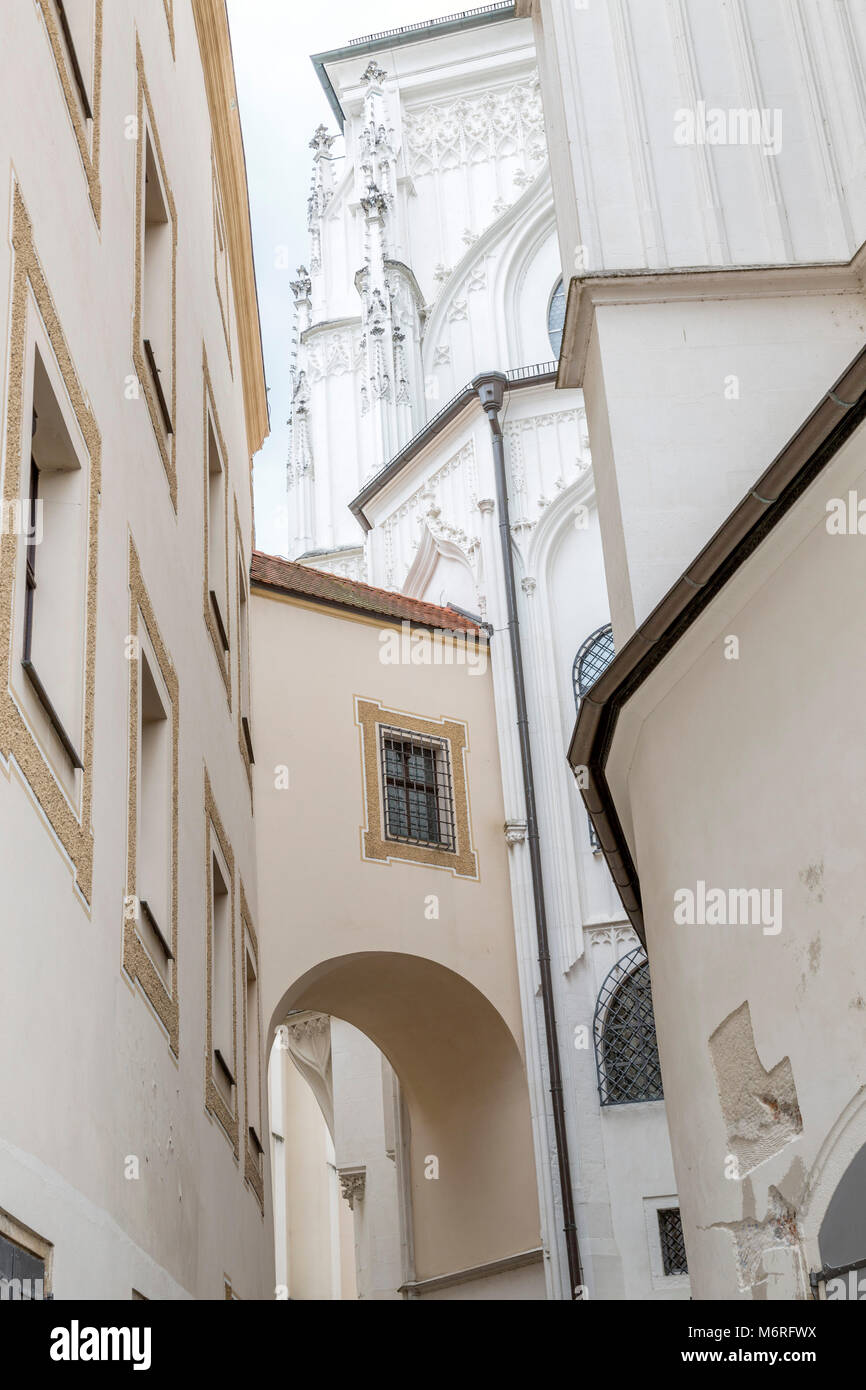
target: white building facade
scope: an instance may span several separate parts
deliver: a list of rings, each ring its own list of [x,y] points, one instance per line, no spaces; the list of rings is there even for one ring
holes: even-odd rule
[[[482,373],[505,375],[501,422],[508,481],[511,556],[516,578],[552,982],[547,1013],[554,1014],[583,1288],[590,1298],[688,1297],[677,1198],[660,1087],[645,959],[610,879],[564,756],[578,697],[612,655],[602,549],[582,392],[555,388],[564,291],[532,26],[507,4],[349,45],[314,59],[342,135],[319,128],[312,139],[314,173],[309,207],[310,259],[293,284],[297,326],[288,486],[290,556],[319,568],[479,616],[490,626],[500,764],[489,773],[502,778],[512,894],[548,1297],[570,1298],[537,934],[537,889],[533,880],[491,428],[473,382]]]
[[[745,1299],[862,1298],[864,1181],[863,957],[858,904],[863,890],[857,790],[849,782],[862,681],[856,507],[862,489],[866,227],[866,11],[857,0],[734,0],[718,7],[691,0],[613,0],[585,5],[519,0],[518,13],[533,17],[550,139],[561,257],[569,288],[558,380],[562,387],[582,386],[593,448],[606,574],[618,655],[582,711],[570,750],[574,765],[589,768],[588,802],[633,923],[646,936],[693,1293],[696,1298]],[[760,884],[765,895],[763,921],[736,905]]]

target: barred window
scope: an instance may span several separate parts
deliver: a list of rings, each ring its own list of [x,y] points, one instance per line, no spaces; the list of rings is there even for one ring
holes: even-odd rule
[[[448,741],[389,727],[380,727],[380,748],[384,798],[386,839],[455,851],[454,806]]]
[[[688,1273],[685,1245],[680,1212],[679,1208],[658,1209],[657,1215],[658,1219],[663,1271],[665,1276],[684,1275]]]
[[[611,625],[606,624],[591,634],[581,646],[574,661],[573,672],[573,682],[576,707],[579,709],[581,699],[593,685],[610,663],[615,653]],[[591,817],[587,816],[590,846],[593,854],[601,853],[601,845]]]
[[[663,1099],[662,1081],[655,1029],[648,961],[643,947],[637,947],[622,958],[607,975],[600,990],[594,1017],[594,1033],[600,1104],[605,1105],[623,1104]]]
[[[581,698],[585,695],[602,674],[614,657],[615,653],[611,624],[605,624],[590,635],[581,646],[574,661],[573,678],[575,701],[578,706]]]

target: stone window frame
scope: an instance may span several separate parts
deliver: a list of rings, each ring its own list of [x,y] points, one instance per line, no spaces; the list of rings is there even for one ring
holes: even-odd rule
[[[137,98],[136,105],[137,138],[136,151],[134,294],[132,337],[132,355],[137,375],[143,391],[155,438],[167,479],[173,510],[177,513],[176,431],[177,413],[177,250],[178,240],[176,206],[167,171],[146,76],[140,40],[136,33]],[[150,134],[168,209],[172,233],[171,278],[171,400],[168,404],[170,418],[173,423],[172,432],[166,436],[165,424],[150,367],[145,359],[142,334],[142,304],[144,229],[144,163],[146,143],[145,134],[146,129]]]
[[[225,688],[229,712],[232,707],[231,671],[231,639],[230,606],[231,582],[229,563],[229,459],[217,409],[211,376],[209,370],[206,349],[202,347],[203,401],[202,429],[203,437],[203,614]],[[222,463],[224,483],[223,490],[225,553],[224,563],[225,583],[224,607],[228,648],[223,648],[222,639],[210,599],[209,554],[209,422],[212,426]]]
[[[137,652],[129,657],[129,699],[126,894],[123,935],[123,969],[132,981],[137,981],[168,1036],[170,1048],[176,1058],[179,1054],[178,930],[179,762],[179,686],[177,674],[161,635],[143,578],[137,551],[131,533],[129,539],[129,638],[138,638],[140,617],[171,703],[171,829],[170,942],[173,958],[170,964],[171,988],[167,987],[151,959],[137,928],[136,864],[137,846],[138,742],[140,665]]]
[[[54,1245],[15,1217],[4,1208],[0,1208],[0,1234],[44,1263],[43,1298],[51,1295],[53,1286]]]
[[[101,141],[103,0],[94,0],[93,46],[93,85],[91,107],[92,112],[91,129],[88,136],[87,125],[76,94],[74,74],[70,70],[64,41],[53,0],[37,0],[52,51],[87,182],[89,200],[97,228],[101,227],[100,149]]]
[[[19,539],[12,528],[0,527],[0,764],[8,777],[13,762],[28,786],[72,867],[74,884],[89,910],[92,890],[93,848],[92,826],[97,577],[98,567],[98,519],[101,479],[101,435],[82,388],[36,250],[31,222],[17,183],[13,185],[11,330],[7,372],[6,445],[2,500],[5,509],[16,504],[20,496],[23,447],[23,404],[28,365],[28,319],[32,296],[54,358],[53,367],[64,388],[82,438],[85,454],[81,464],[87,479],[87,559],[85,592],[83,737],[78,811],[70,800],[16,698],[13,677],[13,629]]]
[[[176,60],[176,47],[174,19],[174,0],[163,0],[164,7],[169,36],[171,51],[173,60]]]
[[[237,950],[235,868],[234,854],[216,804],[208,771],[205,766],[204,774],[206,923],[206,1044],[205,1067],[205,1110],[217,1120],[230,1143],[236,1160],[239,1153],[239,1101],[240,1089],[236,1080],[234,1088],[234,1111],[230,1109],[218,1087],[214,1073],[213,1038],[213,911],[212,844],[215,838],[229,873],[230,883],[231,976],[232,984],[232,1058],[237,1078]]]
[[[468,726],[464,722],[444,717],[428,718],[389,708],[377,700],[355,696],[355,721],[359,729],[364,795],[364,823],[360,829],[362,859],[379,863],[406,862],[449,871],[453,876],[478,880],[480,876],[477,854],[473,847],[467,765],[469,747]],[[386,838],[384,799],[380,760],[380,730],[382,726],[442,740],[447,743],[451,770],[455,837],[455,850],[445,850],[430,846],[416,845]]]
[[[263,1088],[263,1069],[261,1063],[262,1022],[261,1015],[261,980],[257,937],[245,893],[243,879],[240,875],[240,894],[241,933],[243,942],[242,1016],[244,1103],[245,1130],[244,1135],[244,1176],[254,1192],[263,1213],[264,1209],[264,1146],[262,1150],[261,1172],[249,1137],[249,1079],[247,1071],[247,1048],[248,1026],[246,992],[246,957],[249,946],[256,974],[258,1007],[257,1030],[260,1056],[259,1079],[259,1114],[263,1125],[265,1114]],[[262,1136],[258,1137],[263,1144]]]

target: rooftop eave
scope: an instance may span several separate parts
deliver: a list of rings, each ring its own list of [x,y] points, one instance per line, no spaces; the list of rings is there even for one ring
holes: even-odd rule
[[[435,415],[421,429],[362,489],[349,504],[349,509],[367,534],[373,529],[373,523],[367,518],[364,508],[377,496],[417,457],[441,434],[465,414],[478,399],[475,387],[469,382]],[[550,385],[556,381],[556,364],[551,362],[506,373],[506,392],[523,388]]]
[[[473,8],[439,19],[385,31],[362,37],[342,47],[310,55],[317,76],[341,131],[345,124],[345,114],[328,73],[328,65],[344,60],[373,54],[493,23],[498,23],[517,17],[517,6],[513,0],[498,0],[494,4]]]

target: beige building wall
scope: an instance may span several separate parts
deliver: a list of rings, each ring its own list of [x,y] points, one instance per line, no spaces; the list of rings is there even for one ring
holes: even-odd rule
[[[866,634],[861,606],[851,600],[861,589],[863,535],[830,533],[827,504],[866,491],[866,433],[862,425],[631,700],[621,717],[607,773],[640,873],[662,1067],[694,1298],[808,1298],[808,1273],[844,1262],[819,1232],[836,1186],[866,1140],[866,975],[862,945],[865,880],[861,829],[862,781],[859,756]],[[698,881],[725,894],[723,922],[698,922]],[[761,920],[731,916],[730,889],[764,891]],[[846,1222],[853,1241],[846,1260],[864,1259],[861,1188]],[[695,894],[694,920],[677,921],[677,893]]]
[[[342,611],[256,585],[252,605],[252,657],[259,674],[254,693],[261,936],[265,981],[263,1016],[270,1028],[280,1024],[290,1009],[317,1009],[364,1031],[390,1061],[403,1088],[411,1132],[408,1176],[414,1225],[415,1282],[526,1254],[540,1244],[522,1038],[490,671],[458,666],[382,662],[383,639],[400,634],[399,622]],[[451,741],[458,829],[456,854],[419,854],[412,863],[382,840],[376,724],[441,734]],[[542,1270],[536,1253],[527,1278]]]
[[[0,1082],[0,1202],[7,1216],[48,1243],[56,1298],[223,1298],[226,1284],[241,1298],[273,1297],[268,1160],[248,1159],[252,1083],[245,1085],[245,1029],[254,1055],[258,1021],[246,1017],[240,971],[259,922],[251,792],[242,744],[238,578],[249,565],[252,531],[249,460],[267,429],[242,163],[224,8],[213,0],[162,4],[152,0],[93,0],[77,38],[91,119],[87,118],[53,0],[10,6],[4,17],[4,79],[0,92],[0,386],[4,519],[0,548],[0,954],[4,993],[0,1030],[7,1065]],[[235,1085],[218,1119],[208,1012],[207,787],[227,869],[235,964],[226,986]],[[33,399],[40,408],[34,442],[44,492],[45,534],[35,556],[34,662],[78,761],[77,770],[22,663],[27,597],[27,540],[8,518],[28,497]],[[229,653],[214,644],[204,580],[207,411],[219,443],[225,486],[216,510],[226,549],[219,585]],[[145,662],[163,705],[165,726],[155,783],[141,772],[146,734],[139,729],[138,700],[151,701]],[[163,946],[137,900],[150,896],[155,909]],[[146,353],[145,336],[154,348],[165,410]],[[220,184],[222,236],[215,231],[215,182]],[[50,623],[68,610],[69,618],[53,637]],[[155,812],[142,800],[153,783]]]

